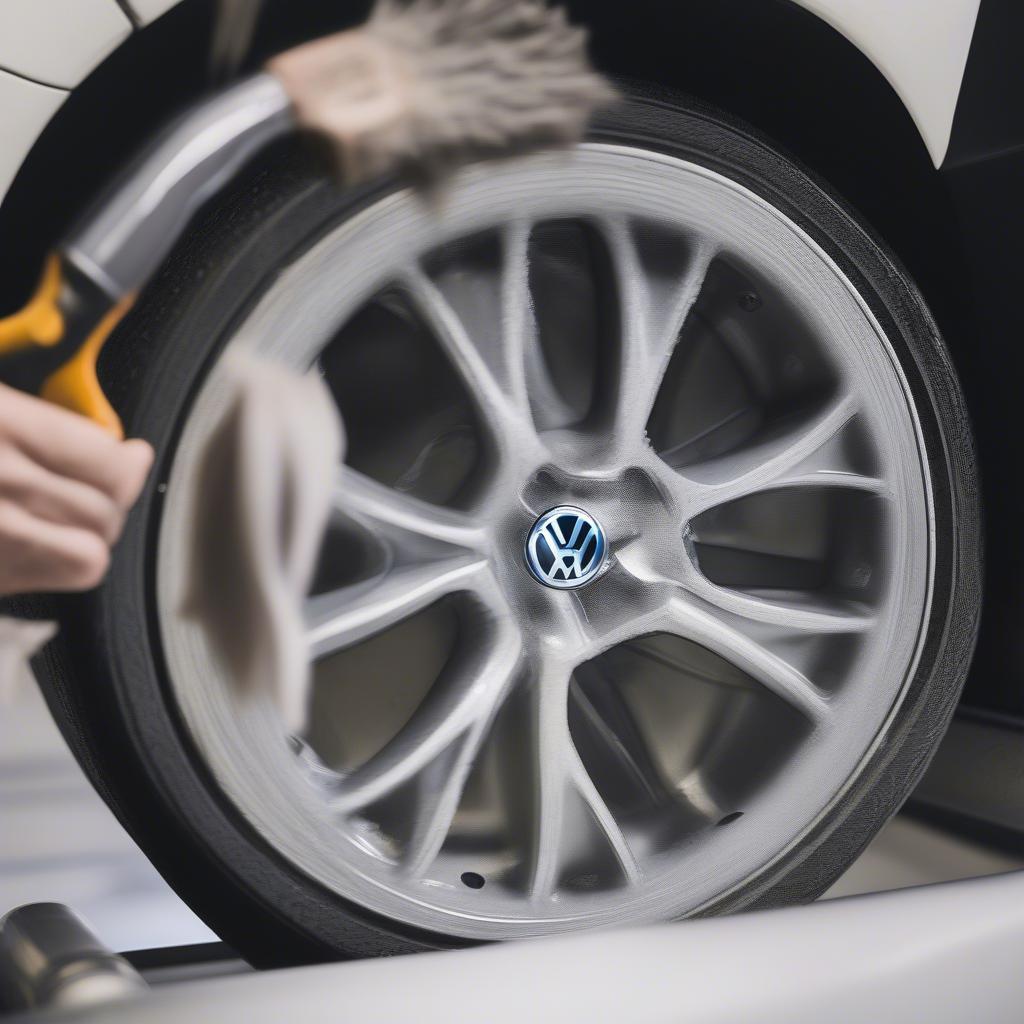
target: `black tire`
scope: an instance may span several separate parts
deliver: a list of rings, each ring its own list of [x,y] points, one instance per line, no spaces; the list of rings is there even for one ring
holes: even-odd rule
[[[52,709],[89,777],[135,839],[175,889],[225,940],[257,964],[279,964],[460,945],[456,940],[416,933],[345,902],[301,873],[269,848],[218,790],[185,732],[166,683],[156,622],[152,568],[164,477],[193,394],[227,335],[278,270],[335,224],[387,191],[388,185],[340,195],[296,152],[284,147],[266,156],[196,223],[111,344],[102,367],[111,393],[133,433],[151,440],[159,454],[155,471],[118,547],[109,579],[100,589],[84,596],[38,601],[36,611],[60,616],[62,633],[40,659],[40,675]],[[645,89],[601,120],[594,133],[603,140],[660,150],[708,166],[757,192],[803,228],[827,251],[857,288],[888,335],[910,383],[926,441],[936,514],[935,592],[920,665],[890,730],[841,799],[804,843],[703,912],[710,913],[811,901],[836,879],[910,793],[948,724],[968,668],[978,626],[982,577],[979,491],[968,417],[947,350],[916,288],[890,253],[829,190],[747,128],[690,101]]]

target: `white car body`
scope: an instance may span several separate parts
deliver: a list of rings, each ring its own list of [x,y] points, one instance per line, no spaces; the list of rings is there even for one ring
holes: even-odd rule
[[[0,151],[0,200],[41,132],[74,87],[133,32],[177,4],[180,0],[5,0],[0,6],[0,136],[5,141]],[[937,168],[945,157],[980,0],[796,0],[801,5],[833,26],[870,58],[894,88],[912,116]]]

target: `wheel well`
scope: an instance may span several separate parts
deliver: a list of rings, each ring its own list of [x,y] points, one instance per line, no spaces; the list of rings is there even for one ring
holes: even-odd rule
[[[830,182],[888,243],[919,283],[954,349],[970,321],[956,285],[962,266],[959,236],[941,175],[935,170],[910,115],[884,77],[857,48],[827,24],[789,0],[635,0],[625,8],[618,0],[567,0],[574,19],[590,26],[597,63],[612,73],[680,89],[746,121],[786,149],[813,172]],[[42,134],[0,207],[0,312],[16,308],[30,292],[44,254],[83,207],[159,123],[206,90],[206,48],[213,5],[203,0],[184,0],[163,17],[130,38],[75,90]],[[250,63],[298,40],[358,21],[369,6],[368,0],[328,6],[317,0],[267,0]]]

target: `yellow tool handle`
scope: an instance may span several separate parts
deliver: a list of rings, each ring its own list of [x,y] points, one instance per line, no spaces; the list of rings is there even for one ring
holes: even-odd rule
[[[64,332],[64,319],[58,304],[61,280],[60,258],[52,254],[47,261],[42,278],[35,294],[21,311],[0,320],[0,357],[31,345],[52,346],[60,341]]]
[[[21,311],[0,320],[0,381],[43,398],[92,420],[119,439],[123,437],[123,429],[119,418],[104,394],[97,378],[96,363],[103,345],[132,304],[133,296],[129,296],[114,304],[87,279],[68,270],[60,256],[56,254],[49,256],[37,291]]]

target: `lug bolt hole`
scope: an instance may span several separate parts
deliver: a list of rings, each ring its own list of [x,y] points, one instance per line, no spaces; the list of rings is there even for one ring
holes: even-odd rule
[[[464,872],[461,876],[461,880],[464,885],[471,889],[478,890],[482,888],[485,884],[485,880],[483,876],[475,872]]]
[[[736,811],[728,814],[723,817],[716,823],[716,827],[720,827],[728,825],[742,817],[744,812],[740,811]]]

